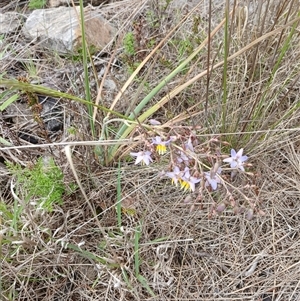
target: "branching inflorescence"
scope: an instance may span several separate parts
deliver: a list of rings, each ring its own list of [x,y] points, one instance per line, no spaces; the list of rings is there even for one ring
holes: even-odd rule
[[[203,199],[203,192],[206,191],[210,194],[219,197],[212,207],[211,213],[219,213],[224,211],[227,207],[231,207],[235,213],[243,213],[247,211],[235,200],[232,194],[235,189],[233,182],[237,184],[236,178],[238,173],[248,175],[253,174],[245,171],[245,163],[249,157],[243,154],[243,148],[237,150],[231,149],[230,156],[222,155],[219,146],[221,144],[229,146],[227,142],[223,142],[216,138],[213,138],[208,142],[201,144],[196,136],[192,132],[187,130],[182,134],[170,135],[166,138],[161,134],[145,140],[144,149],[138,152],[131,152],[130,155],[135,158],[135,164],[148,165],[161,162],[166,159],[164,162],[169,162],[168,170],[160,173],[161,177],[171,178],[171,183],[185,191],[189,191],[198,195],[197,200]],[[257,211],[255,201],[248,199],[246,195],[240,189],[240,194],[242,194],[250,206],[251,214],[250,218],[252,218],[254,212]],[[224,201],[224,197],[216,193],[219,191],[225,192],[227,201]]]
[[[206,187],[211,187],[212,190],[216,190],[221,182],[221,178],[222,168],[219,162],[208,171],[203,172],[202,177],[196,169],[195,158],[197,158],[197,154],[195,153],[191,137],[186,143],[185,142],[182,148],[176,144],[178,140],[173,136],[164,141],[160,136],[155,136],[152,140],[151,146],[155,146],[156,153],[161,156],[166,154],[169,146],[172,152],[173,164],[172,162],[173,171],[162,173],[167,177],[171,178],[173,184],[177,186],[179,184],[182,189],[185,190],[195,191],[195,185],[204,179]],[[232,170],[232,177],[236,175],[238,169],[244,172],[244,162],[249,158],[243,154],[243,149],[241,149],[237,152],[233,149],[231,149],[231,157],[224,159],[223,162],[230,163],[230,167]],[[148,165],[153,162],[153,150],[145,150],[138,152],[131,152],[130,155],[136,158],[135,164],[139,164]],[[175,147],[175,152],[172,151]],[[195,170],[193,173],[191,169]],[[194,164],[193,168],[190,167]]]

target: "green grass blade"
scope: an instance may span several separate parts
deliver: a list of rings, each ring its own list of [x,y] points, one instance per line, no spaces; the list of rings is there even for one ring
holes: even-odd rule
[[[12,146],[12,144],[11,143],[0,136],[0,144],[4,144],[6,146]]]
[[[138,280],[144,287],[152,297],[156,297],[156,296],[152,290],[151,289],[147,282],[147,281],[142,275],[138,275],[137,278]]]
[[[133,288],[129,280],[129,278],[125,269],[121,267],[122,273],[123,278],[128,287],[128,288],[132,290]]]
[[[135,233],[134,246],[134,254],[135,272],[137,278],[139,274],[140,261],[139,256],[139,241],[141,234],[141,224],[139,224],[136,229]]]
[[[0,111],[4,111],[5,109],[19,98],[19,94],[15,94],[13,95],[5,101],[4,102],[0,107]]]
[[[117,186],[117,205],[116,203],[117,217],[118,227],[121,228],[122,224],[122,214],[121,197],[122,199],[121,192],[121,163],[119,159],[118,167],[118,171]]]
[[[73,244],[68,243],[66,247],[69,249],[76,251],[79,254],[85,258],[90,260],[107,266],[111,268],[119,268],[119,264],[111,263],[110,263],[105,259],[94,254],[88,251],[84,250],[77,246]]]

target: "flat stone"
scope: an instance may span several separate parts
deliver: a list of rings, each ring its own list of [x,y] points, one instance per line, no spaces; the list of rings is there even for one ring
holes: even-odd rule
[[[104,82],[104,88],[109,89],[107,90],[113,91],[117,90],[117,86],[115,82],[114,81],[110,79],[106,79]]]
[[[37,9],[31,13],[23,27],[23,32],[26,37],[32,40],[36,40],[48,48],[50,48],[60,53],[74,52],[81,47],[81,29],[79,20],[80,12],[79,6],[75,7],[62,7],[46,9]],[[116,29],[97,12],[89,7],[85,7],[85,31],[87,44],[94,47],[98,50],[100,50],[108,44],[113,39]]]
[[[0,34],[7,34],[12,33],[17,31],[17,30],[22,24],[24,18],[21,14],[13,12],[9,12],[2,14],[1,12],[0,15]]]

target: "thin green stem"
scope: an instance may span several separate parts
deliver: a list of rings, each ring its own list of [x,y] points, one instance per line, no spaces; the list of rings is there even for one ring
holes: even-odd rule
[[[119,159],[118,168],[117,186],[117,205],[116,203],[117,217],[118,227],[121,228],[122,224],[122,214],[121,197],[122,199],[121,192],[121,163]]]
[[[82,43],[82,54],[83,60],[84,76],[85,94],[85,98],[91,103],[90,82],[89,82],[88,61],[88,52],[86,40],[85,35],[85,24],[84,20],[85,18],[84,13],[83,0],[80,0],[80,21],[81,25]],[[88,115],[92,134],[93,137],[97,136],[96,135],[95,126],[93,120],[93,105],[89,104],[87,104]]]
[[[136,228],[134,240],[134,256],[135,270],[135,274],[137,278],[139,274],[140,261],[139,256],[139,241],[141,234],[141,224],[139,224]]]

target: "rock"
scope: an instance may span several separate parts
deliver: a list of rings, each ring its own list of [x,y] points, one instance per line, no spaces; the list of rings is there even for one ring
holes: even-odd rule
[[[49,132],[56,132],[62,130],[63,126],[63,109],[61,105],[60,106],[60,101],[51,97],[39,96],[38,97],[39,102],[42,106],[41,117],[45,125],[46,130]]]
[[[45,47],[50,48],[60,53],[74,52],[81,47],[81,33],[80,24],[78,18],[80,14],[79,6],[75,7],[62,7],[46,9],[37,9],[31,13],[23,27],[23,32],[27,38],[40,41]],[[100,50],[108,44],[113,38],[116,31],[114,27],[107,22],[100,14],[88,7],[85,10],[85,25],[86,39],[89,46],[93,46],[98,50]]]
[[[24,18],[23,17],[21,14],[13,12],[9,12],[2,14],[1,12],[0,15],[0,34],[7,34],[12,33],[17,31],[17,30],[22,24]]]
[[[116,81],[114,81],[110,79],[106,79],[104,82],[104,88],[105,88],[110,91],[114,91],[117,90],[117,86],[115,82]]]
[[[47,137],[53,137],[58,134],[63,130],[65,118],[64,111],[64,104],[61,100],[42,95],[34,95],[34,99],[36,96],[37,103],[29,107],[27,100],[23,99],[19,101],[16,101],[6,108],[2,114],[2,119],[7,128],[11,129],[15,136],[20,138],[33,144],[41,143]],[[43,84],[47,87],[50,85]],[[0,130],[1,128],[1,121],[0,123]],[[0,160],[1,162],[1,155]]]

